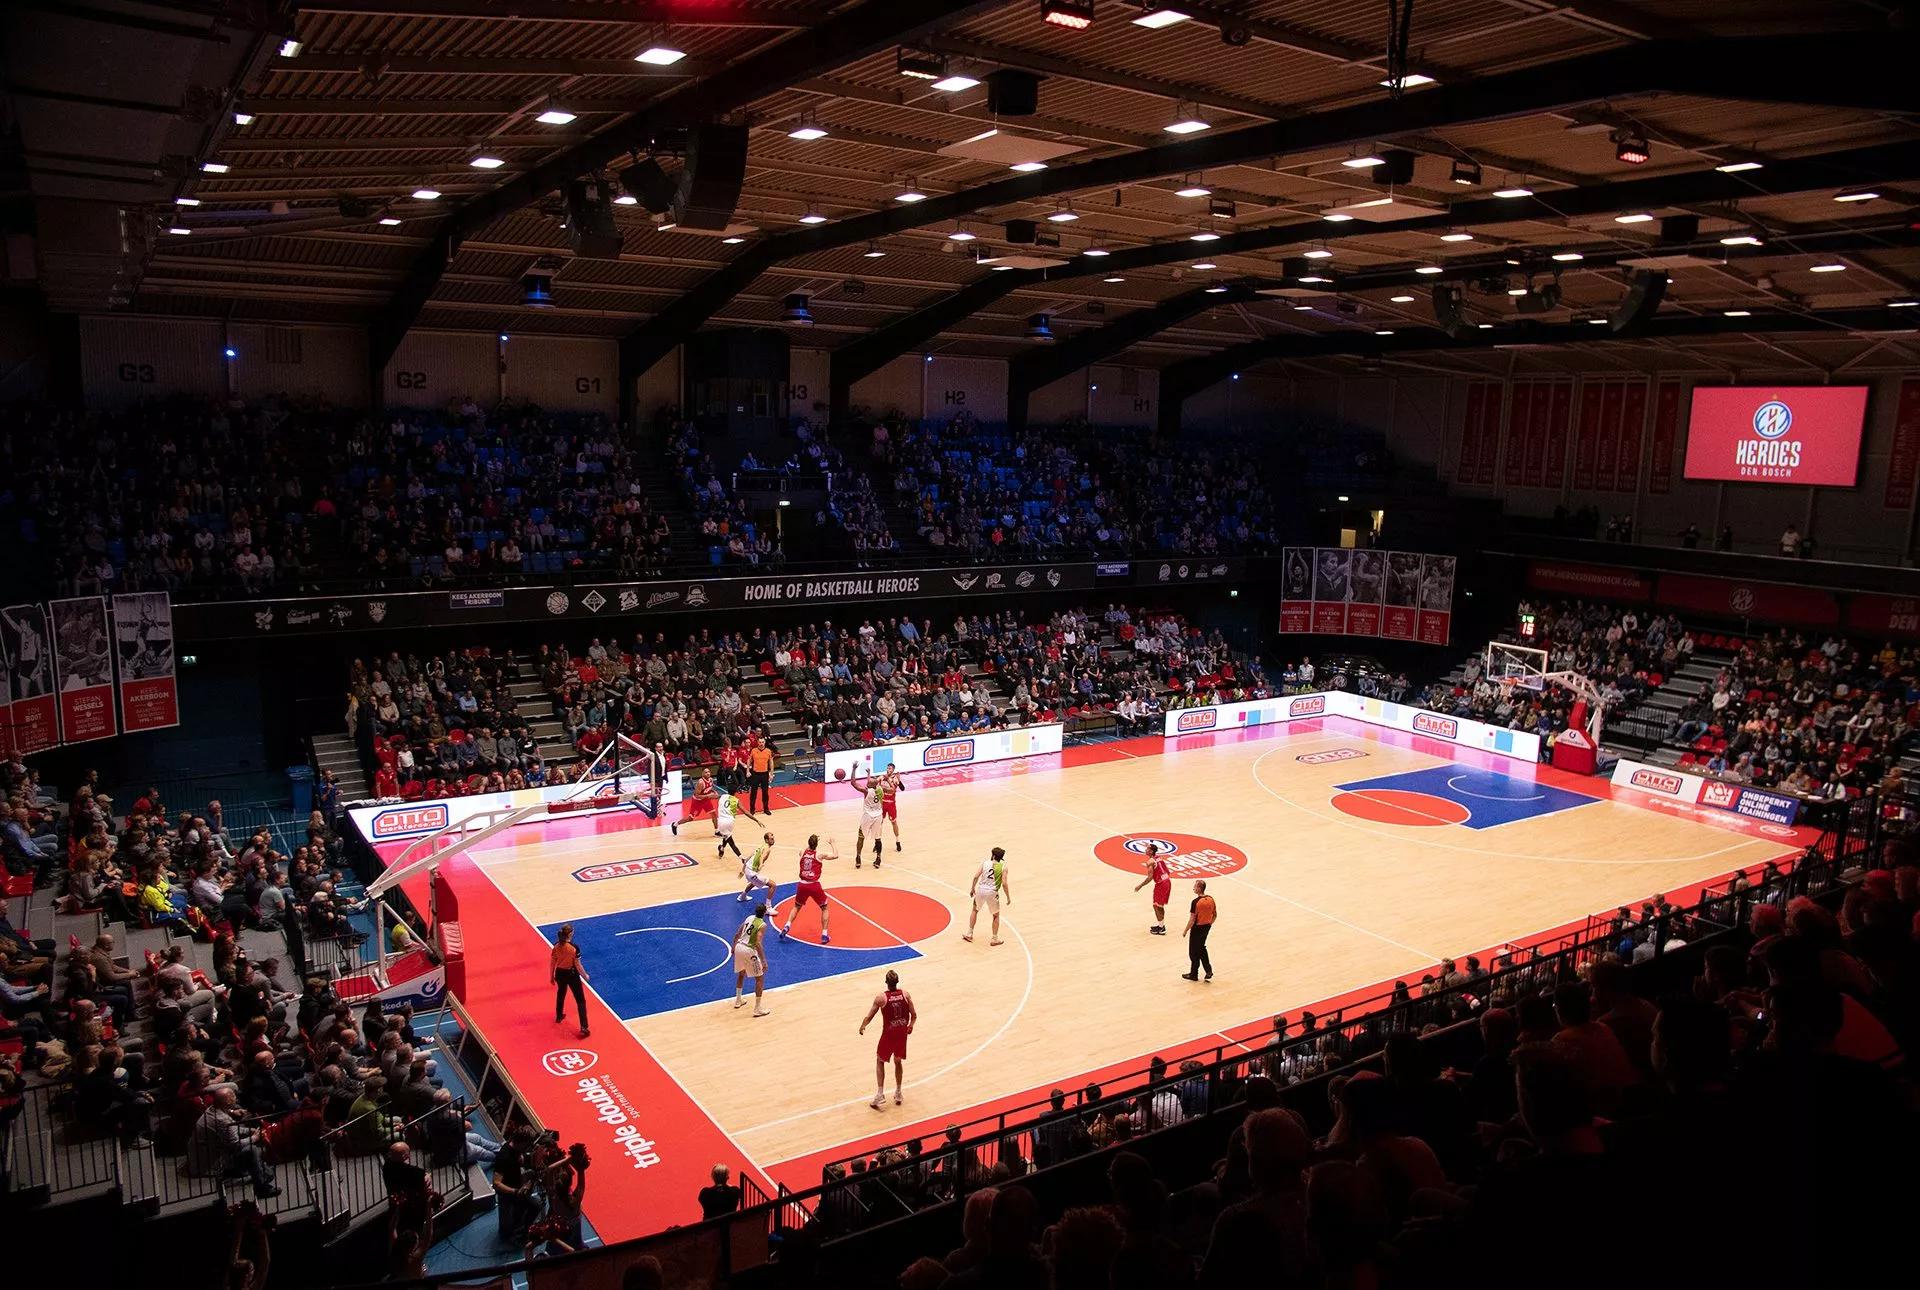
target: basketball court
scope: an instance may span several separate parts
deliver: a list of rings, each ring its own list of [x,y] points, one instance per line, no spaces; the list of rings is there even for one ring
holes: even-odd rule
[[[814,831],[837,843],[843,858],[826,866],[833,943],[822,946],[817,908],[800,914],[791,940],[771,939],[766,1018],[733,1007],[732,937],[746,911],[735,857],[717,860],[708,820],[673,834],[638,811],[528,822],[446,863],[464,929],[469,1009],[545,1122],[571,1135],[577,1113],[633,1161],[595,1174],[587,1214],[609,1240],[688,1220],[708,1167],[724,1159],[798,1190],[817,1184],[821,1164],[864,1146],[931,1131],[1143,1065],[1261,1037],[1275,1014],[1355,999],[1469,953],[1488,956],[1606,912],[1790,854],[1813,833],[1659,800],[1606,783],[1334,716],[1279,726],[1071,748],[1059,755],[910,776],[900,797],[901,852],[887,829],[882,867],[852,865],[859,799],[849,784],[791,786],[773,793],[778,921],[787,916],[799,850]],[[903,1107],[870,1108],[875,1030],[855,1033],[889,966],[918,1005]],[[553,1024],[545,952],[560,923],[573,922],[589,978],[592,1037]],[[1006,847],[1011,881],[1000,946],[964,941],[972,873],[994,845]],[[1221,911],[1210,944],[1217,980],[1189,983],[1182,928],[1192,879],[1205,877]],[[1137,891],[1150,838],[1175,846],[1168,936],[1150,936],[1149,892]],[[735,836],[749,850],[762,831],[742,818]]]

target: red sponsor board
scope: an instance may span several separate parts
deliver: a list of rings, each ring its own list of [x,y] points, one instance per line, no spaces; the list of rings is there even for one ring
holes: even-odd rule
[[[11,743],[16,754],[23,756],[43,751],[57,746],[60,741],[56,699],[51,695],[43,695],[14,702],[11,709]]]
[[[1351,635],[1378,636],[1380,631],[1381,615],[1382,608],[1381,604],[1356,601],[1349,604],[1347,611],[1346,632]]]
[[[1316,601],[1313,604],[1312,621],[1312,632],[1320,634],[1344,634],[1347,629],[1347,606],[1344,602]]]
[[[1492,485],[1496,478],[1496,466],[1500,443],[1500,432],[1504,385],[1488,382],[1481,412],[1479,484]]]
[[[1279,630],[1284,633],[1309,633],[1312,629],[1312,610],[1313,606],[1311,601],[1283,601],[1280,608],[1280,621]]]
[[[1671,607],[1724,618],[1754,619],[1762,622],[1836,626],[1840,620],[1839,605],[1832,594],[1816,588],[1788,586],[1679,574],[1662,574],[1658,581],[1658,602]]]
[[[1620,415],[1625,387],[1617,383],[1609,382],[1601,387],[1601,408],[1595,452],[1594,487],[1602,491],[1610,491],[1615,487]]]
[[[1625,386],[1619,437],[1616,484],[1619,491],[1631,493],[1637,490],[1642,457],[1643,437],[1648,393],[1646,384],[1636,382]]]
[[[1511,387],[1511,411],[1506,438],[1504,482],[1509,488],[1520,486],[1524,479],[1523,470],[1526,439],[1530,422],[1530,416],[1536,386],[1531,382],[1519,382]]]
[[[1595,471],[1595,455],[1598,447],[1601,410],[1601,387],[1590,380],[1582,386],[1574,448],[1574,460],[1572,484],[1576,490],[1586,490],[1594,487]]]
[[[1554,385],[1545,449],[1545,463],[1544,486],[1556,489],[1564,487],[1573,393],[1571,382],[1559,382]]]
[[[1409,641],[1418,640],[1418,613],[1413,607],[1388,605],[1383,608],[1378,635],[1386,639]]]
[[[169,727],[179,724],[177,683],[171,676],[124,682],[120,688],[125,732],[132,733]]]
[[[1466,389],[1465,408],[1456,476],[1461,483],[1474,483],[1477,477],[1481,412],[1487,388],[1483,382],[1469,382]]]
[[[1665,494],[1671,491],[1673,476],[1673,460],[1680,414],[1682,387],[1672,383],[1660,384],[1655,400],[1654,418],[1651,437],[1651,458],[1648,475],[1648,491],[1653,494]]]
[[[1523,482],[1527,487],[1539,487],[1543,484],[1545,458],[1552,404],[1556,386],[1544,382],[1535,386],[1525,443]]]
[[[1850,597],[1846,619],[1848,628],[1876,637],[1920,638],[1920,598],[1864,594]]]
[[[1533,589],[1580,597],[1596,597],[1615,600],[1645,601],[1652,596],[1654,586],[1650,577],[1628,570],[1582,564],[1536,561],[1529,565],[1526,582]]]
[[[60,721],[64,742],[75,743],[112,737],[116,732],[113,687],[108,684],[61,691],[59,697]]]
[[[1444,611],[1431,611],[1421,610],[1418,615],[1417,638],[1420,643],[1432,645],[1447,645],[1450,640],[1450,627],[1451,613]]]
[[[1912,504],[1917,479],[1920,479],[1920,379],[1910,379],[1902,382],[1889,452],[1888,471],[1885,493],[1885,508],[1907,510]]]
[[[1866,386],[1775,386],[1723,387],[1697,386],[1693,391],[1684,473],[1687,479],[1851,487],[1856,481],[1867,396]]]

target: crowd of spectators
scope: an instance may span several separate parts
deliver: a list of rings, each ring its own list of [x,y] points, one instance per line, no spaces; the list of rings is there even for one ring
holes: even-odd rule
[[[1522,600],[1515,611],[1518,619],[1534,618],[1535,636],[1524,640],[1511,631],[1498,639],[1548,651],[1546,671],[1577,671],[1598,687],[1609,712],[1618,713],[1652,689],[1692,656],[1697,642],[1678,617],[1582,601],[1555,601],[1537,606]],[[1566,728],[1576,698],[1570,691],[1552,685],[1536,690],[1523,685],[1502,685],[1486,674],[1482,655],[1467,658],[1459,681],[1439,680],[1428,686],[1423,704],[1433,710],[1553,738]]]
[[[1254,457],[1244,447],[1200,442],[1162,443],[1138,432],[1077,426],[1060,429],[986,430],[962,416],[944,425],[874,425],[871,450],[874,474],[891,479],[895,496],[913,506],[919,534],[934,548],[974,559],[1052,557],[1063,553],[1109,555],[1179,552],[1200,555],[1262,552],[1274,544],[1274,506]]]
[[[1881,787],[1904,791],[1904,777],[1896,763],[1920,717],[1920,651],[1887,643],[1876,651],[1831,634],[1817,644],[1798,632],[1782,629],[1764,635],[1733,640],[1734,654],[1702,694],[1681,709],[1673,736],[1688,749],[1681,760],[1688,768],[1758,786],[1783,788],[1809,797],[1848,798]]]
[[[383,660],[354,660],[350,668],[345,722],[378,797],[435,797],[461,792],[501,791],[541,785],[565,773],[561,767],[547,765],[509,687],[520,677],[514,658],[469,648],[425,657],[393,651]]]
[[[665,566],[670,522],[648,506],[640,478],[656,467],[630,438],[597,417],[547,413],[525,405],[484,409],[469,399],[444,410],[388,412],[377,418],[341,409],[270,402],[234,407],[181,398],[110,413],[81,414],[29,407],[4,412],[10,479],[1,503],[9,530],[53,568],[59,588],[79,594],[156,588],[194,597],[285,594],[324,584],[386,589],[480,578],[496,581],[586,568],[642,576]]]
[[[932,1250],[899,1273],[901,1290],[981,1286],[1282,1286],[1376,1288],[1532,1283],[1611,1287],[1644,1252],[1662,1284],[1797,1285],[1876,1275],[1898,1243],[1905,1193],[1895,1184],[1915,1143],[1914,1088],[1903,1058],[1920,1027],[1920,870],[1900,851],[1832,908],[1801,895],[1788,899],[1777,870],[1733,886],[1751,896],[1748,926],[1729,933],[1723,903],[1697,914],[1654,899],[1597,931],[1581,955],[1440,963],[1418,987],[1396,982],[1393,1006],[1358,1020],[1277,1017],[1265,1050],[1214,1069],[1158,1061],[1131,1093],[1056,1089],[1040,1118],[983,1140],[962,1130],[827,1166],[812,1222],[788,1241],[800,1249],[948,1201],[963,1201],[951,1252]],[[1029,1175],[1105,1148],[1105,1167],[1083,1195]],[[1224,1108],[1217,1136],[1161,1151],[1143,1137]],[[1750,1240],[1755,1214],[1793,1215]]]

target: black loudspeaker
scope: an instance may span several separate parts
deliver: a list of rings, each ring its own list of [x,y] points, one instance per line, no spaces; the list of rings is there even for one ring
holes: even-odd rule
[[[1515,298],[1515,307],[1520,314],[1538,314],[1550,312],[1558,308],[1562,300],[1561,288],[1557,281],[1536,287],[1523,296]]]
[[[1031,244],[1035,242],[1038,229],[1035,221],[1027,219],[1010,219],[1004,224],[1005,240],[1011,244]]]
[[[1681,245],[1693,242],[1699,237],[1700,217],[1696,215],[1675,215],[1662,218],[1660,226],[1660,243],[1670,245]]]
[[[617,259],[622,249],[622,239],[614,223],[611,194],[603,183],[596,179],[569,181],[564,190],[570,247],[576,257]]]
[[[992,72],[986,77],[988,90],[987,107],[990,113],[1008,117],[1031,116],[1038,111],[1038,91],[1041,78],[1036,74],[1022,70],[1002,68]]]
[[[1441,283],[1434,286],[1432,293],[1432,304],[1436,322],[1442,331],[1452,338],[1460,338],[1471,326],[1463,313],[1464,293],[1462,288],[1454,284]]]
[[[1371,168],[1372,181],[1380,185],[1404,185],[1413,181],[1415,153],[1402,149],[1385,149],[1378,154],[1382,159],[1382,164]]]
[[[685,162],[673,203],[674,220],[682,226],[712,231],[724,230],[730,223],[739,199],[747,159],[748,135],[745,126],[706,124],[695,128],[690,135]]]
[[[1630,281],[1628,293],[1620,306],[1608,319],[1610,330],[1615,334],[1631,333],[1643,329],[1645,323],[1653,317],[1662,301],[1668,284],[1668,275],[1663,269],[1636,271]]]
[[[664,214],[672,209],[677,187],[675,181],[652,157],[638,162],[620,174],[622,186],[626,193],[636,198],[651,214]]]

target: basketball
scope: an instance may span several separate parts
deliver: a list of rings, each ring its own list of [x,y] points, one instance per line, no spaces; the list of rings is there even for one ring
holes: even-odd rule
[[[847,770],[843,767],[835,768],[834,775],[835,780],[845,780],[847,776]]]

